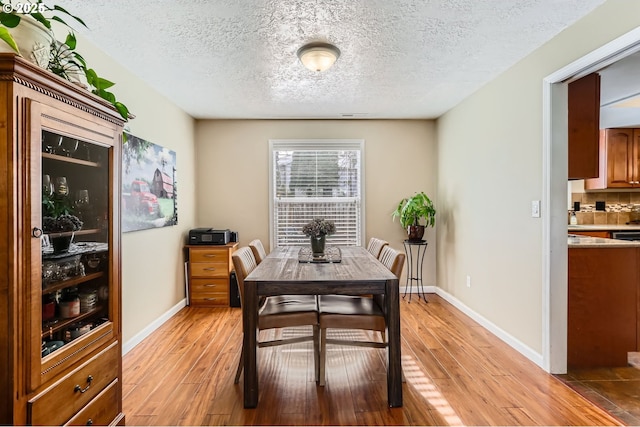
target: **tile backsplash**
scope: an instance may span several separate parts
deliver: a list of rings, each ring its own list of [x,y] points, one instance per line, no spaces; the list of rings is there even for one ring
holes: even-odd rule
[[[583,193],[571,193],[571,203],[580,202],[580,210],[575,213],[578,220],[578,224],[626,224],[632,219],[636,219],[637,215],[633,210],[640,210],[640,192],[587,192]],[[605,201],[605,211],[596,211],[596,202]]]

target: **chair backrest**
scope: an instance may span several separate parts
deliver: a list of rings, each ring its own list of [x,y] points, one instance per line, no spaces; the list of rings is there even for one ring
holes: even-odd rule
[[[239,290],[241,303],[243,302],[244,292],[244,279],[258,266],[252,251],[249,247],[241,247],[232,254],[232,259],[234,266],[238,283],[238,288]]]
[[[255,258],[256,264],[260,264],[264,258],[266,258],[267,254],[262,243],[260,239],[255,239],[248,244],[251,249]]]
[[[402,273],[405,261],[405,254],[387,245],[382,248],[379,259],[381,263],[385,265],[391,272],[399,278]]]
[[[369,251],[374,257],[379,258],[382,249],[389,244],[387,241],[378,238],[372,237],[369,242],[367,247],[367,251]]]

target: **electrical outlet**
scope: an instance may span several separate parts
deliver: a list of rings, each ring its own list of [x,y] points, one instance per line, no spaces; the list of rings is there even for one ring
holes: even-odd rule
[[[471,277],[472,276],[468,275],[466,277],[466,285],[469,289],[471,286]]]
[[[538,200],[533,200],[531,203],[531,216],[535,218],[539,218],[540,216],[540,201]]]

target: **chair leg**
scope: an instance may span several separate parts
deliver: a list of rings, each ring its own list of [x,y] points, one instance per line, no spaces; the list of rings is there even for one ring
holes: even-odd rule
[[[325,386],[325,375],[326,353],[326,328],[320,328],[320,355],[319,378],[319,386]]]
[[[238,385],[240,376],[243,370],[244,356],[244,346],[241,352],[240,358],[235,377],[234,382],[236,385],[237,383]]]
[[[319,348],[320,344],[319,339],[320,341],[319,334],[319,326],[314,324],[313,329],[313,337],[314,355],[313,353],[314,361],[314,370],[315,380],[317,384],[319,380]]]

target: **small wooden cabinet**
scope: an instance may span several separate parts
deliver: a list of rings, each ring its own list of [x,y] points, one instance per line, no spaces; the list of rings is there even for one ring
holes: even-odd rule
[[[599,175],[597,178],[585,180],[585,189],[632,188],[640,188],[640,129],[628,128],[601,129],[600,133],[600,154]]]
[[[200,307],[226,307],[230,305],[230,274],[233,269],[231,257],[239,243],[228,243],[230,244],[217,246],[187,245],[188,255],[188,273],[189,305]]]
[[[598,176],[599,154],[598,146],[600,113],[600,76],[596,73],[592,73],[568,84],[568,179],[577,179],[594,178]]]
[[[0,367],[0,424],[27,425],[57,425],[71,423],[124,424],[122,405],[120,218],[122,118],[106,101],[12,54],[0,54],[0,99],[4,106],[0,111],[0,191],[3,195],[0,207]],[[62,225],[71,221],[64,213],[76,215],[76,232],[64,231]]]

